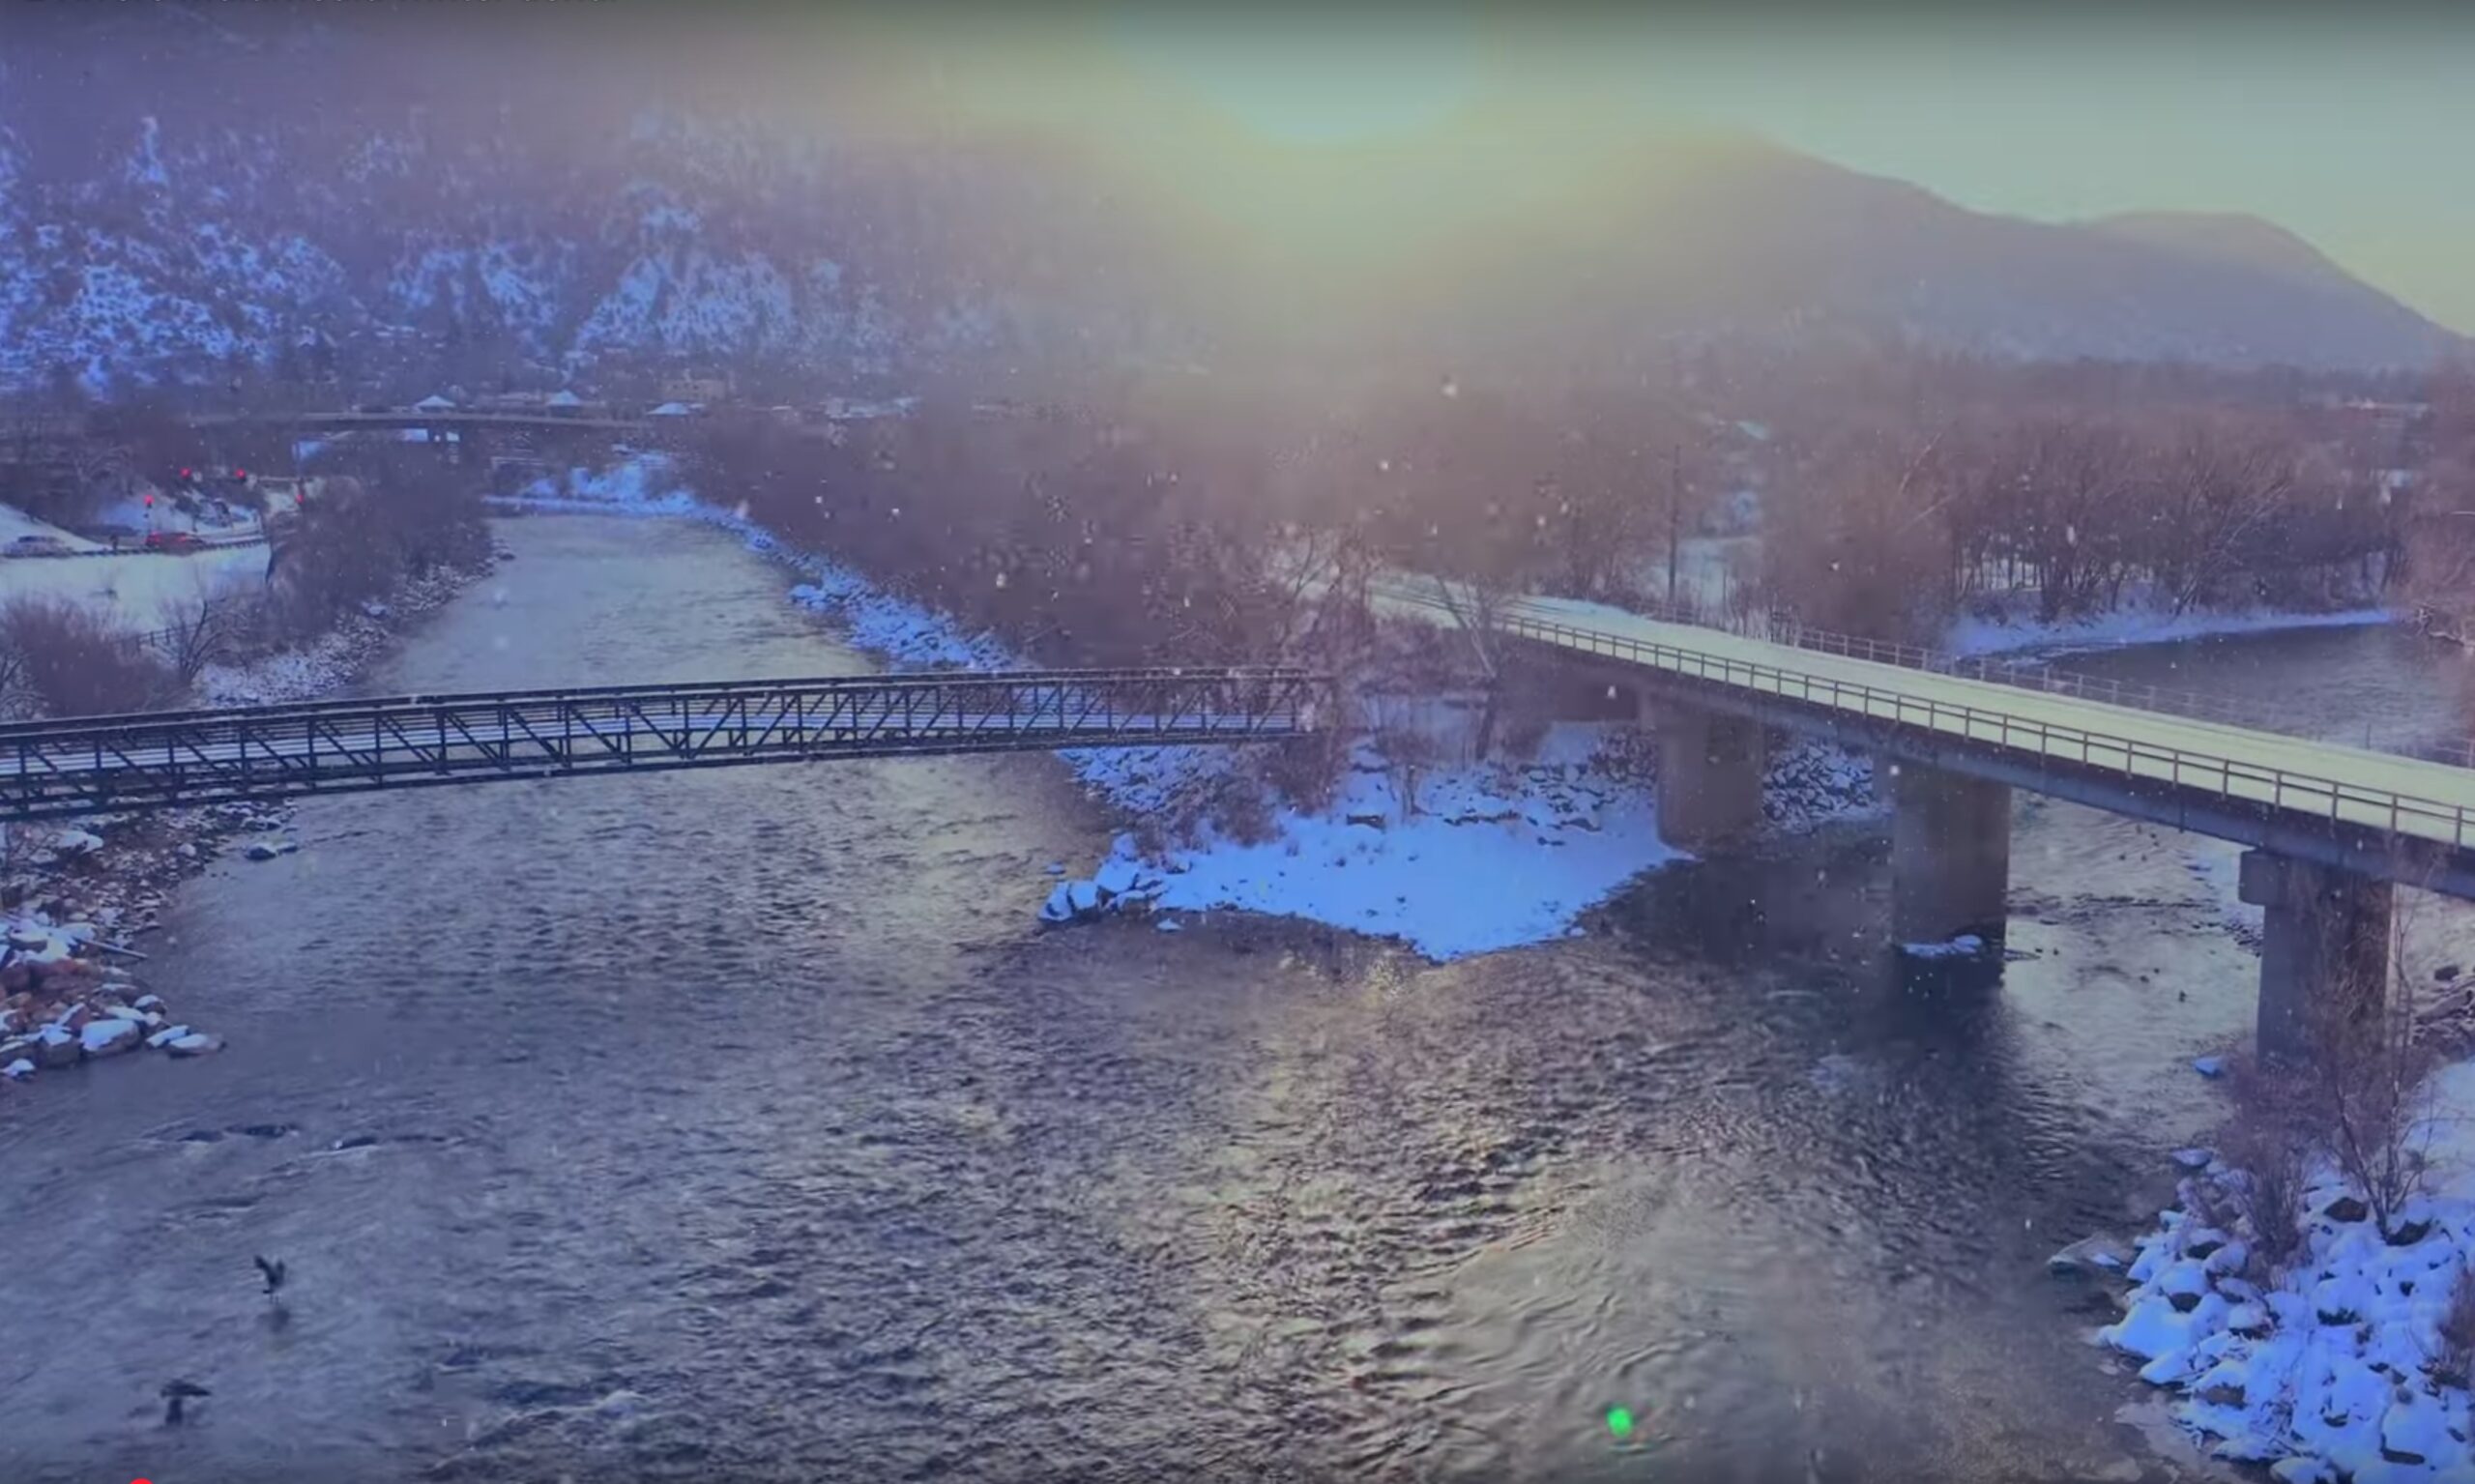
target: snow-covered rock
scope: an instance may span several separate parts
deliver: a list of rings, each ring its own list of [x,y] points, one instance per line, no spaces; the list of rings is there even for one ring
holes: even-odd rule
[[[138,1020],[114,1018],[90,1021],[80,1032],[81,1048],[87,1057],[102,1057],[115,1055],[133,1049],[140,1041],[145,1028]]]
[[[157,1031],[146,1037],[145,1044],[152,1049],[162,1049],[173,1041],[191,1034],[191,1028],[185,1024],[176,1024]]]
[[[36,1035],[36,1061],[44,1067],[61,1067],[74,1064],[82,1056],[79,1035],[55,1025],[44,1027]]]
[[[37,1069],[35,1062],[19,1056],[0,1067],[0,1076],[4,1076],[12,1080],[19,1080],[32,1075]]]
[[[221,1038],[209,1033],[192,1033],[167,1041],[165,1048],[169,1055],[176,1058],[201,1056],[221,1050],[224,1044]]]

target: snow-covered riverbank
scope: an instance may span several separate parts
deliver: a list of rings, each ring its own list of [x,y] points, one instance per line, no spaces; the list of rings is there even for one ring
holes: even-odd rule
[[[1574,932],[1576,918],[1634,876],[1680,858],[1659,838],[1649,777],[1637,762],[1604,755],[1628,727],[1611,723],[1556,723],[1528,757],[1470,760],[1470,710],[1429,697],[1415,709],[1436,763],[1418,771],[1412,802],[1407,776],[1392,767],[1370,735],[1357,736],[1333,801],[1319,809],[1274,808],[1260,837],[1239,838],[1207,826],[1195,839],[1139,841],[1131,829],[1091,874],[1059,882],[1047,915],[1052,921],[1140,906],[1168,927],[1183,915],[1224,909],[1303,918],[1403,942],[1439,960],[1538,942]],[[964,633],[939,613],[894,595],[829,557],[785,546],[743,514],[697,498],[666,459],[648,454],[599,473],[577,470],[496,504],[505,509],[686,517],[727,528],[801,574],[791,599],[831,620],[855,645],[896,664],[1012,668],[1020,661],[995,635]],[[1213,787],[1239,764],[1226,749],[1170,747],[1074,751],[1062,754],[1080,783],[1131,821],[1159,820],[1175,801]],[[1772,824],[1793,829],[1874,805],[1871,766],[1840,749],[1808,743],[1783,752],[1773,765]]]
[[[2141,1359],[2140,1378],[2181,1392],[2175,1416],[2222,1458],[2264,1464],[2286,1484],[2432,1484],[2475,1478],[2465,1349],[2475,1336],[2452,1332],[2451,1306],[2475,1259],[2475,1062],[2446,1067],[2430,1079],[2422,1124],[2409,1141],[2428,1162],[2429,1185],[2401,1210],[2396,1237],[2384,1237],[2359,1197],[2325,1161],[2308,1182],[2302,1250],[2275,1274],[2252,1260],[2258,1236],[2244,1217],[2212,1226],[2207,1213],[2240,1208],[2233,1197],[2250,1176],[2194,1150],[2190,1162],[2205,1164],[2182,1182],[2182,1200],[2140,1244],[2124,1319],[2099,1332],[2104,1343]]]
[[[18,1082],[41,1070],[143,1048],[188,1057],[219,1049],[218,1038],[175,1020],[158,997],[145,993],[128,962],[102,945],[126,942],[153,927],[171,891],[243,837],[250,858],[268,858],[293,848],[281,832],[290,815],[284,805],[231,802],[201,808],[93,816],[66,829],[56,825],[8,827],[0,870],[0,1075]],[[446,602],[480,572],[441,571],[404,585],[391,604],[373,604],[305,645],[241,663],[209,665],[196,684],[200,702],[214,706],[284,702],[327,694],[355,679],[391,642],[403,620]]]

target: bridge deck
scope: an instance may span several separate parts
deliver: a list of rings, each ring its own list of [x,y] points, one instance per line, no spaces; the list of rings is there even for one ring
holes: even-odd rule
[[[1316,700],[1330,683],[1291,669],[1187,669],[848,677],[390,698],[0,726],[0,820],[29,820],[101,811],[524,777],[872,756],[1128,745],[1218,744],[1276,740],[1312,730]]]
[[[2230,825],[2233,816],[2347,836],[2349,855],[2364,856],[2368,838],[2424,847],[2419,866],[2438,888],[2475,895],[2475,770],[1899,666],[1641,617],[1600,604],[1555,598],[1520,598],[1503,605],[1497,624],[1510,635],[1648,671],[1700,691],[1712,703],[1781,720],[1828,719],[1877,733],[1895,752],[1976,765],[1991,776],[2089,801],[2089,774],[2118,782],[2126,811],[2161,819],[2160,798],[2204,796],[2228,807],[2223,816],[2185,808],[2174,822],[2251,843],[2266,843],[2255,829]],[[1450,607],[1432,585],[1403,580],[1386,585],[1378,602],[1401,616],[1449,624]],[[2434,849],[2455,858],[2433,861]]]

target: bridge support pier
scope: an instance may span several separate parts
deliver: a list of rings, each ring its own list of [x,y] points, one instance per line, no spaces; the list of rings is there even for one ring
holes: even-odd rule
[[[1892,912],[1894,940],[1899,943],[1939,943],[1965,933],[1998,944],[2005,930],[2012,809],[2010,787],[1914,763],[1900,763],[1893,775]]]
[[[2348,1023],[2381,1011],[2387,1001],[2390,934],[2394,893],[2390,882],[2256,849],[2240,858],[2239,897],[2265,910],[2256,1033],[2257,1048],[2263,1058],[2297,1062],[2315,1050],[2315,1035],[2333,1015]]]
[[[1658,738],[1657,800],[1659,833],[1666,842],[1692,851],[1749,835],[1761,824],[1765,755],[1762,723],[1672,701],[1651,702],[1643,701],[1641,724]]]

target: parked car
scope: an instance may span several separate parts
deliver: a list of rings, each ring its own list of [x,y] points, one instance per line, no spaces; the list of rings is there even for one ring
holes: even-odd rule
[[[178,531],[155,531],[148,534],[145,539],[145,548],[150,551],[173,553],[188,553],[199,549],[203,543],[193,534]]]
[[[53,536],[39,533],[20,536],[9,543],[5,549],[6,555],[13,557],[46,557],[71,555],[73,549],[68,543]]]

